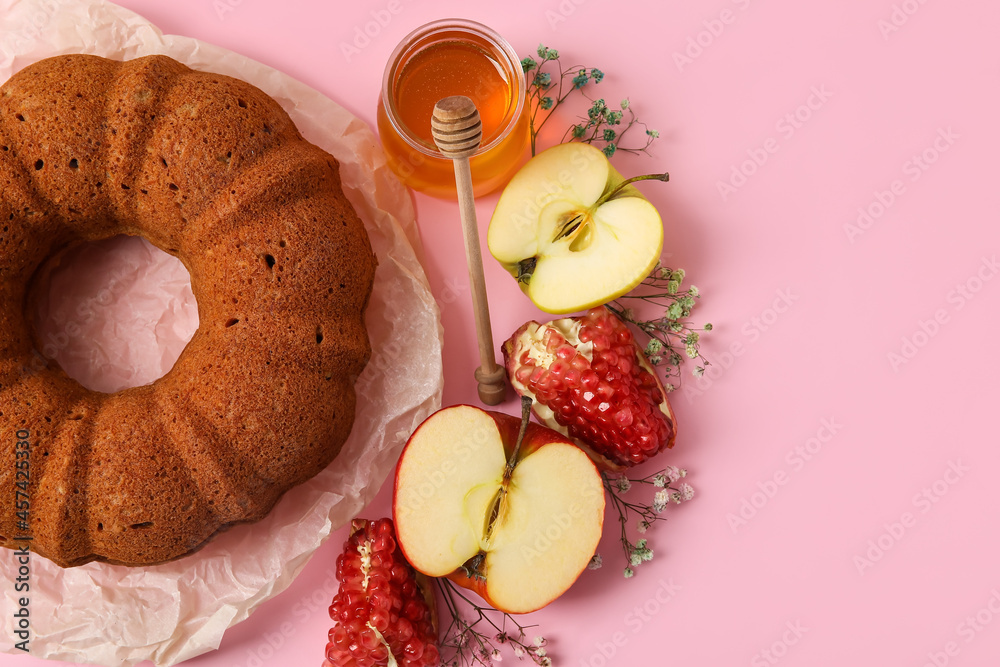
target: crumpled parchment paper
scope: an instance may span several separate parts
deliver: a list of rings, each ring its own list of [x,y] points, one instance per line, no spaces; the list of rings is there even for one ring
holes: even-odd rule
[[[443,380],[439,313],[414,249],[419,244],[410,196],[389,171],[377,139],[367,125],[321,94],[279,72],[230,51],[189,38],[164,34],[135,13],[100,0],[0,0],[0,82],[40,58],[67,53],[89,53],[119,59],[164,53],[194,68],[235,76],[261,87],[287,110],[304,136],[338,158],[346,194],[364,221],[380,263],[367,317],[374,355],[358,384],[358,412],[353,432],[338,460],[314,479],[288,492],[264,521],[232,528],[191,556],[161,566],[133,568],[94,563],[64,570],[38,556],[30,559],[31,656],[106,665],[132,665],[147,659],[159,665],[171,665],[217,648],[226,629],[245,619],[259,604],[285,589],[328,535],[354,517],[374,495],[398,458],[399,449],[417,424],[440,406]],[[0,650],[17,654],[11,622],[20,594],[13,589],[18,566],[11,550],[0,549],[0,601]],[[406,340],[405,355],[398,342]]]

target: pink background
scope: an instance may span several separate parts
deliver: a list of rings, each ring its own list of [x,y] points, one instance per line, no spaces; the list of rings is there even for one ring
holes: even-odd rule
[[[563,598],[526,620],[551,639],[550,654],[562,665],[642,664],[643,659],[679,665],[986,665],[1000,655],[1000,556],[995,531],[1000,517],[990,478],[1000,461],[995,425],[997,350],[994,331],[1000,288],[993,259],[999,247],[997,173],[1000,6],[992,2],[717,0],[711,2],[615,3],[506,0],[489,9],[469,3],[363,0],[336,5],[306,0],[124,0],[166,32],[193,36],[245,54],[301,79],[372,124],[383,65],[396,43],[414,27],[439,17],[460,16],[482,21],[507,37],[521,56],[531,53],[540,41],[563,52],[565,62],[600,66],[608,75],[596,92],[613,101],[628,96],[640,117],[661,133],[651,157],[616,156],[616,166],[627,175],[667,168],[672,182],[642,187],[665,218],[667,263],[685,268],[704,296],[695,318],[716,325],[703,346],[715,369],[672,396],[680,427],[678,446],[644,471],[670,463],[687,467],[698,495],[648,534],[657,557],[625,582],[610,514],[601,571],[587,572]],[[325,646],[333,566],[346,532],[340,530],[320,551],[292,587],[227,634],[219,651],[188,662],[199,667],[320,664]],[[444,405],[475,400],[476,347],[455,205],[415,195],[428,275],[442,311],[446,345]],[[527,320],[543,317],[487,256],[487,278],[497,342]],[[717,186],[766,145],[772,150],[741,186],[724,198]],[[349,60],[342,51],[375,16],[385,23]],[[365,516],[387,515],[391,492],[386,485]],[[497,198],[495,194],[478,201],[483,232]],[[861,207],[878,216],[850,235]],[[43,664],[40,660],[3,655],[0,664]],[[678,66],[674,54],[689,48],[690,62]],[[813,445],[809,461],[795,451]],[[912,160],[926,152],[925,170]],[[559,125],[575,120],[570,108]]]

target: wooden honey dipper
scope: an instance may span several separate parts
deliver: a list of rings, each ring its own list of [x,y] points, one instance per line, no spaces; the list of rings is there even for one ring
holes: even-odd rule
[[[480,400],[487,405],[497,405],[504,400],[506,389],[504,369],[496,364],[474,198],[469,159],[479,148],[482,138],[482,126],[477,108],[472,100],[465,96],[451,96],[438,101],[433,111],[432,122],[432,135],[441,154],[453,161],[472,296],[481,365],[475,372]]]

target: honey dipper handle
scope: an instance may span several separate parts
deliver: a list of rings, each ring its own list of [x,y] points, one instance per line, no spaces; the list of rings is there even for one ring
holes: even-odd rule
[[[478,229],[469,158],[478,148],[481,142],[482,128],[477,109],[471,99],[463,96],[443,98],[435,107],[432,122],[432,134],[439,149],[444,156],[453,160],[458,197],[479,347],[481,365],[475,373],[480,400],[487,405],[496,405],[504,401],[506,390],[504,370],[496,364]]]

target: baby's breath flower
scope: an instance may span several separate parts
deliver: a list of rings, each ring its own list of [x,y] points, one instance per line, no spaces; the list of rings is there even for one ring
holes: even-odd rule
[[[553,99],[550,97],[544,97],[539,103],[539,107],[544,110],[552,109],[553,104]]]
[[[626,579],[630,578],[634,576],[634,572],[632,568],[627,566],[624,570],[623,575]]]
[[[620,103],[620,105],[621,109],[626,110],[628,109],[630,103],[628,98],[624,98]]]
[[[621,475],[616,481],[616,486],[620,492],[625,493],[629,491],[631,487],[631,483],[627,477]]]
[[[670,465],[666,467],[663,472],[667,479],[672,483],[677,481],[682,476],[680,469],[675,466]]]
[[[669,480],[665,474],[661,472],[654,475],[653,480],[653,484],[657,487],[662,488],[666,486]]]
[[[547,643],[547,639],[543,636],[536,636],[534,639],[534,645],[538,647],[544,647]]]
[[[581,125],[574,125],[571,130],[571,135],[572,133],[573,138],[579,138],[583,137],[586,132],[586,128]]]
[[[669,502],[669,493],[666,489],[662,489],[654,495],[653,509],[656,514],[662,513]]]
[[[536,61],[530,57],[526,57],[521,60],[521,65],[524,72],[526,73],[533,70],[538,66]]]
[[[697,347],[693,345],[686,345],[685,352],[688,358],[695,359],[698,357],[699,353]]]
[[[630,566],[637,566],[641,564],[642,560],[641,556],[638,551],[633,551],[630,557]]]
[[[678,488],[683,500],[686,501],[691,500],[694,496],[694,490],[689,483],[681,483]]]
[[[713,325],[710,323],[706,323],[703,328],[704,328],[705,331],[709,331],[713,330]]]
[[[603,148],[602,152],[609,158],[613,157],[618,147],[614,144],[609,144]]]
[[[648,360],[651,364],[656,365],[662,361],[662,357],[655,355],[650,357],[649,355]],[[673,391],[673,385],[668,385],[670,388],[666,391]]]
[[[525,650],[519,645],[514,645],[513,650],[514,655],[520,659],[525,655]]]
[[[542,667],[550,667],[552,666],[552,662],[550,658],[546,657],[542,657],[538,662],[537,664],[538,664]]]
[[[614,140],[617,135],[615,131],[609,128],[606,128],[603,133],[603,139],[609,142]]]
[[[593,79],[595,83],[600,83],[604,77],[604,72],[596,68],[591,68],[590,72]]]
[[[503,658],[501,653],[498,649],[494,649],[490,655],[491,659],[495,662],[501,662]]]
[[[691,285],[688,290],[688,292],[692,297],[696,297],[700,296],[700,290],[696,287],[698,286]]]
[[[595,570],[600,569],[603,564],[603,560],[601,554],[595,554],[587,565],[588,569]]]
[[[641,534],[645,534],[650,525],[646,520],[640,520],[637,525],[637,531]]]
[[[540,87],[547,87],[551,82],[551,75],[546,72],[540,72],[533,78],[533,85]]]
[[[589,80],[588,75],[584,72],[582,72],[576,76],[572,80],[572,82],[574,89],[578,89],[586,85]]]
[[[696,377],[702,377],[705,371],[704,367],[700,366],[693,368],[692,374]]]
[[[646,130],[646,134],[650,137],[654,139],[659,137],[659,132],[656,130]]]
[[[663,344],[659,340],[655,338],[651,338],[648,342],[645,349],[645,354],[648,356],[652,356],[658,354],[663,348]]]

